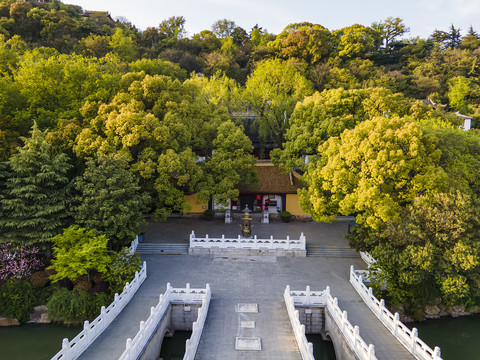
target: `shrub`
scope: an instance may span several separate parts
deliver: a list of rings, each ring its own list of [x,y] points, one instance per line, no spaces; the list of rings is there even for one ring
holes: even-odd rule
[[[98,235],[97,230],[87,230],[76,225],[74,225],[64,230],[63,234],[60,234],[52,238],[54,259],[52,259],[50,269],[54,269],[58,272],[49,278],[54,282],[67,278],[74,282],[86,274],[89,280],[90,274],[94,274],[97,272],[106,272],[111,259],[109,255],[107,246],[108,240],[104,235]]]
[[[140,264],[141,262],[140,255],[136,253],[131,254],[128,248],[123,248],[120,252],[112,254],[111,262],[107,272],[103,274],[104,278],[109,284],[110,290],[112,294],[122,292],[125,284],[133,279],[136,272],[140,270]]]
[[[34,299],[33,306],[44,305],[46,305],[49,299],[53,294],[54,293],[59,290],[60,287],[56,284],[51,284],[47,286],[42,288],[36,289],[34,289]]]
[[[107,283],[103,282],[96,282],[93,287],[89,290],[89,293],[94,294],[102,293],[106,293],[109,287],[108,287]]]
[[[48,284],[49,280],[49,275],[44,271],[40,271],[33,273],[28,279],[28,280],[33,287],[37,289],[45,287]]]
[[[8,280],[9,279],[24,279],[32,274],[33,271],[42,265],[42,261],[36,257],[39,250],[37,247],[26,245],[21,245],[10,243],[0,243],[0,279]]]
[[[34,299],[33,289],[29,282],[25,280],[8,280],[0,289],[0,312],[3,316],[16,318],[19,322],[24,322],[28,321],[32,310]]]
[[[101,273],[98,273],[94,274],[91,278],[91,280],[95,283],[99,283],[103,282],[103,277]]]
[[[286,211],[283,211],[279,214],[282,221],[286,222],[290,221],[291,217],[291,216],[290,212]]]
[[[51,296],[47,304],[47,309],[49,317],[54,321],[69,324],[81,324],[86,320],[90,321],[94,319],[100,314],[101,306],[106,306],[110,301],[110,297],[105,294],[89,294],[88,292],[81,290],[76,290],[70,291],[62,287]]]
[[[210,220],[214,217],[215,213],[215,211],[211,209],[208,209],[204,211],[203,216],[205,219]]]
[[[85,279],[82,279],[75,284],[73,289],[75,290],[79,290],[88,291],[92,288],[92,286],[91,282]]]

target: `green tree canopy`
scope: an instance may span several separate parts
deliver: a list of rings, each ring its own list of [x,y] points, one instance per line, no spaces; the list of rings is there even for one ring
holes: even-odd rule
[[[467,195],[454,191],[449,193],[437,193],[430,195],[422,195],[416,198],[402,210],[401,220],[387,224],[382,231],[373,233],[367,240],[363,236],[357,237],[354,230],[352,245],[356,247],[366,247],[376,260],[375,266],[382,271],[376,273],[375,285],[389,284],[385,289],[394,303],[402,302],[409,307],[431,303],[440,296],[445,305],[476,304],[480,295],[480,275],[479,212],[478,201]]]
[[[226,19],[222,19],[217,21],[212,25],[212,31],[217,37],[222,38],[226,38],[232,35],[233,31],[237,27],[234,21]]]
[[[306,62],[310,64],[314,64],[326,58],[332,49],[332,36],[329,30],[321,25],[306,22],[289,24],[276,38],[275,40],[268,43],[268,46],[276,51],[281,58],[286,59],[294,59]]]
[[[410,31],[410,29],[406,26],[401,18],[397,17],[389,17],[383,21],[378,22],[372,24],[372,28],[377,31],[380,35],[383,43],[387,52],[390,51],[392,43],[397,37],[401,36]]]
[[[139,175],[142,189],[150,193],[154,199],[156,215],[162,219],[173,211],[187,211],[184,202],[184,194],[199,193],[201,198],[205,200],[215,194],[222,199],[226,197],[225,188],[218,185],[225,181],[229,183],[251,179],[251,173],[242,166],[235,168],[226,165],[232,159],[239,160],[253,171],[253,161],[251,143],[241,128],[232,123],[226,111],[208,100],[202,93],[200,85],[194,81],[187,81],[183,83],[165,76],[147,76],[138,73],[124,75],[124,86],[127,90],[118,94],[110,104],[89,103],[81,110],[89,120],[89,124],[77,137],[74,148],[77,154],[82,157],[94,155],[99,149],[108,154],[122,154],[128,158],[130,170]],[[228,147],[216,140],[223,136],[226,128],[236,140],[236,144],[227,141]],[[214,176],[205,172],[205,167],[210,164],[215,167],[224,168],[223,173],[216,172]]]
[[[313,218],[318,221],[332,220],[338,214],[348,215],[357,214],[357,222],[372,228],[379,228],[384,223],[399,220],[402,208],[420,194],[433,193],[446,186],[446,176],[444,170],[438,166],[441,153],[436,147],[436,138],[431,135],[425,135],[417,124],[408,119],[396,117],[388,118],[379,117],[359,123],[353,130],[346,130],[338,137],[333,137],[318,148],[321,160],[310,164],[304,177],[307,188],[301,191],[301,204],[304,210],[312,214]]]
[[[71,213],[76,224],[89,229],[96,229],[110,240],[110,248],[118,249],[122,246],[129,244],[139,232],[140,225],[144,222],[143,213],[149,206],[149,197],[140,192],[140,188],[132,173],[126,169],[127,161],[120,156],[110,156],[99,154],[96,158],[88,160],[86,170],[81,177],[77,178],[74,187],[78,194],[75,198]]]
[[[48,269],[53,269],[57,272],[50,277],[54,282],[67,278],[74,282],[83,275],[87,276],[89,281],[94,272],[102,273],[106,273],[111,260],[107,246],[108,240],[105,235],[98,235],[97,230],[87,230],[76,225],[74,225],[64,230],[62,234],[59,234],[52,238],[53,246],[53,255],[52,264]]]
[[[60,55],[54,51],[45,51],[41,49],[36,49],[23,55],[13,78],[26,102],[26,106],[15,114],[16,121],[31,126],[32,119],[37,120],[39,125],[43,128],[49,127],[54,128],[59,118],[71,118],[80,116],[79,110],[87,100],[94,101],[108,101],[118,88],[120,78],[119,63],[118,59],[110,56],[102,59],[88,58],[77,55]]]
[[[31,137],[24,139],[25,145],[7,161],[8,174],[5,178],[5,186],[1,200],[2,210],[0,221],[1,241],[11,241],[23,244],[31,244],[47,242],[67,225],[67,217],[66,210],[70,200],[70,188],[67,174],[70,168],[68,157],[62,153],[55,153],[52,148],[45,140],[45,135],[35,123],[31,132]]]
[[[305,167],[305,155],[316,155],[318,146],[332,137],[338,136],[346,129],[352,129],[361,122],[375,117],[387,115],[392,116],[403,116],[408,115],[412,112],[413,100],[383,88],[374,88],[345,90],[341,88],[339,89],[325,90],[321,93],[317,92],[311,96],[305,98],[304,102],[298,103],[290,119],[290,127],[286,132],[284,150],[275,150],[272,157],[275,163],[290,171],[298,167],[303,171]]]
[[[285,133],[289,126],[289,120],[297,102],[303,100],[303,98],[313,93],[312,84],[305,77],[299,69],[299,65],[292,61],[277,60],[267,60],[258,64],[255,70],[249,77],[246,83],[245,92],[245,98],[248,102],[253,110],[259,114],[260,118],[258,122],[260,136],[266,141],[270,141],[274,143],[276,147],[281,147],[283,143]]]
[[[371,28],[357,24],[337,30],[333,32],[333,36],[337,38],[336,53],[342,58],[346,59],[359,57],[362,58],[370,56],[377,50],[377,45],[380,40],[379,33]]]

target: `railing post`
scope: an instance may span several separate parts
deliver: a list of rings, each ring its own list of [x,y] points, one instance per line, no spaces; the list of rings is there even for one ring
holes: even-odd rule
[[[359,337],[359,328],[356,324],[354,328],[353,340],[354,344],[354,348],[353,349],[356,354],[357,351],[357,340]]]
[[[411,332],[411,351],[414,356],[416,353],[416,347],[418,336],[418,332],[417,328],[413,328]]]
[[[62,342],[62,350],[63,354],[62,359],[69,360],[71,359],[70,348],[70,344],[68,338],[64,338]]]
[[[398,335],[398,329],[399,317],[399,313],[397,312],[395,312],[394,317],[394,336],[397,337]]]
[[[100,321],[102,332],[106,327],[106,311],[105,306],[102,306],[100,315],[101,321]]]
[[[84,328],[83,330],[85,334],[85,339],[87,344],[90,344],[91,338],[90,324],[88,320],[87,320],[85,321],[84,322]]]
[[[441,350],[437,345],[434,349],[433,360],[437,360],[441,358]]]
[[[381,299],[380,302],[380,311],[379,318],[382,323],[383,321],[383,316],[385,307],[385,303],[384,299]]]
[[[342,317],[341,330],[343,334],[345,326],[345,325],[347,321],[347,311],[344,310],[342,313]]]
[[[313,344],[310,342],[308,342],[308,349],[309,355],[310,353],[313,357]]]
[[[376,359],[375,354],[375,349],[373,344],[370,344],[368,349],[368,353],[369,359],[373,359],[372,360]]]
[[[129,337],[126,341],[126,354],[129,356],[126,358],[130,359],[132,346],[132,339],[130,338]]]
[[[306,302],[309,306],[311,304],[310,300],[311,294],[310,287],[308,284],[306,287]]]
[[[185,354],[188,354],[190,346],[190,342],[189,340],[191,339],[187,339],[185,345]]]

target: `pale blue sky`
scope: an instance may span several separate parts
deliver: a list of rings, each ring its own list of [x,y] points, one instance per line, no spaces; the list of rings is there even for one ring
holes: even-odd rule
[[[480,0],[399,0],[395,1],[381,0],[294,0],[288,1],[282,0],[158,0],[63,0],[81,6],[87,10],[102,10],[109,11],[113,17],[124,16],[140,29],[144,29],[150,26],[158,26],[161,21],[172,16],[184,16],[186,20],[186,29],[190,36],[210,27],[217,20],[225,18],[232,20],[249,32],[252,27],[257,24],[272,33],[279,34],[287,24],[304,21],[321,24],[331,30],[337,29],[357,23],[367,26],[391,16],[402,18],[411,31],[406,37],[420,36],[426,38],[436,29],[447,30],[452,23],[465,34],[471,24],[480,34]]]

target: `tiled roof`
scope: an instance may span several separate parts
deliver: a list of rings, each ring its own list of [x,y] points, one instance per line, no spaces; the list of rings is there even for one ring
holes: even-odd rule
[[[259,179],[259,183],[257,187],[246,184],[241,184],[236,187],[242,193],[263,193],[268,194],[291,193],[297,193],[298,189],[304,187],[301,181],[299,175],[294,173],[284,174],[270,162],[258,162],[255,166]]]

